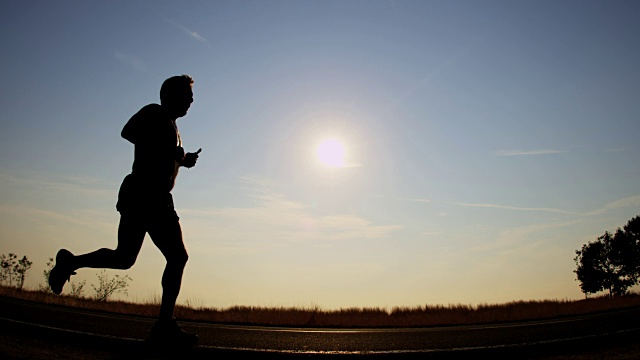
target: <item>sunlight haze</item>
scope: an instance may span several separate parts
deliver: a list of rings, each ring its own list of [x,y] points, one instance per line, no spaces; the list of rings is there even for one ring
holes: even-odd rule
[[[335,139],[327,139],[320,142],[316,149],[316,155],[319,161],[323,164],[330,167],[344,167],[346,164],[345,158],[346,154],[345,146],[339,140]]]
[[[160,85],[169,76],[187,74],[193,77],[194,101],[186,116],[177,121],[185,151],[202,150],[196,167],[181,169],[173,193],[189,257],[178,302],[212,306],[318,306],[324,308],[500,303],[517,300],[584,299],[575,276],[575,250],[640,214],[640,102],[637,97],[640,86],[640,1],[414,1],[410,0],[334,1],[140,1],[97,2],[6,1],[1,15],[0,160],[0,253],[26,255],[34,263],[25,284],[34,289],[42,283],[47,261],[62,247],[78,254],[116,245],[119,215],[115,208],[120,183],[132,169],[133,146],[119,135],[124,125],[142,106],[159,102]],[[132,279],[127,300],[144,302],[160,294],[164,258],[147,236],[136,265],[125,271],[110,270],[108,274],[128,274]],[[87,280],[88,295],[100,269],[80,269],[71,281]]]

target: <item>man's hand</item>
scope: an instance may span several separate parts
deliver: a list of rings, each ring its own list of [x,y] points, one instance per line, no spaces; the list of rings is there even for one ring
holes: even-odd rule
[[[197,152],[193,153],[187,153],[184,157],[181,163],[182,166],[189,168],[193,167],[196,163],[199,156],[198,155],[201,151],[203,149],[199,149]]]

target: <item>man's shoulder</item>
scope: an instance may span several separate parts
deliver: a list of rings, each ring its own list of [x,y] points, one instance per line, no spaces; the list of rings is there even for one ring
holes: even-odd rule
[[[165,112],[161,105],[157,104],[148,104],[141,108],[137,113],[132,116],[131,120],[138,122],[147,123],[145,122],[150,122],[154,123],[163,118],[167,118]]]
[[[161,105],[153,103],[144,106],[138,111],[137,115],[146,116],[158,116],[162,115],[163,111]]]
[[[121,133],[122,137],[135,144],[138,144],[145,139],[150,132],[156,131],[157,125],[161,122],[157,121],[165,116],[162,107],[157,104],[150,104],[143,107],[135,114],[131,118],[125,125]]]

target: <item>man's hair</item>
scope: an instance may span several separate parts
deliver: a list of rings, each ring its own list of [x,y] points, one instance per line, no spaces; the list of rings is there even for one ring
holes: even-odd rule
[[[186,75],[180,75],[171,77],[165,80],[162,85],[160,91],[160,99],[162,103],[170,102],[172,98],[174,98],[181,93],[180,92],[184,91],[187,86],[192,87],[194,82],[194,81],[190,76]]]

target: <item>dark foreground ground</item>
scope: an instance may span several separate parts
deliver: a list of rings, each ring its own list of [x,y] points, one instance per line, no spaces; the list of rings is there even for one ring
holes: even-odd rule
[[[187,329],[200,334],[200,344],[195,348],[181,349],[152,347],[145,341],[154,318],[100,312],[0,297],[0,359],[210,359],[227,357],[257,359],[413,359],[553,359],[557,360],[574,359],[640,359],[640,311],[638,307],[565,318],[483,325],[402,329],[335,329],[244,326],[191,322],[185,323]]]
[[[561,360],[640,359],[640,332],[630,332],[609,337],[550,345],[521,348],[510,348],[475,351],[457,351],[411,354],[303,354],[269,353],[250,351],[228,351],[199,347],[188,349],[153,349],[144,342],[96,337],[83,334],[67,333],[21,325],[3,323],[0,327],[0,359],[85,359],[92,360],[115,359],[209,359],[233,357],[253,359],[433,359],[540,359]]]

